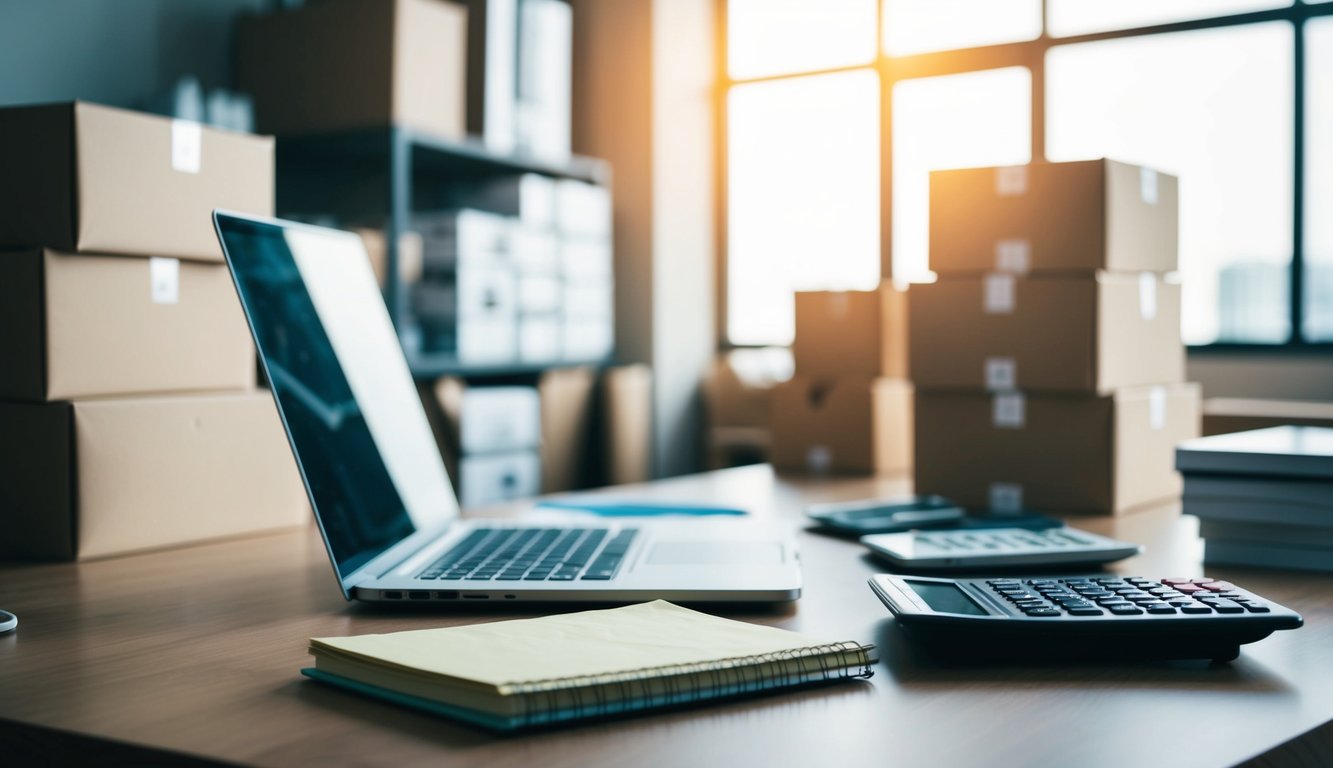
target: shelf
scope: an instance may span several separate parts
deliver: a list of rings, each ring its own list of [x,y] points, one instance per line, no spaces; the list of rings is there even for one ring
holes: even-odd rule
[[[537,374],[551,369],[572,368],[588,366],[602,368],[612,365],[613,361],[608,358],[589,360],[562,360],[540,363],[530,363],[518,362],[481,365],[463,363],[452,353],[419,353],[408,357],[409,367],[414,378],[427,380],[449,375],[476,378],[496,378]]]
[[[450,139],[404,127],[387,128],[319,135],[277,137],[278,164],[294,162],[302,165],[327,162],[332,159],[344,161],[353,159],[387,165],[396,140],[411,151],[411,161],[415,170],[450,174],[454,176],[479,177],[519,173],[533,173],[600,184],[609,183],[610,167],[606,161],[573,155],[567,162],[554,162],[520,154],[498,153],[486,147],[479,138]]]

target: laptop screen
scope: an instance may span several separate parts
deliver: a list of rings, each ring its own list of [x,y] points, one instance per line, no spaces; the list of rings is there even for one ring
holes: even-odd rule
[[[224,249],[313,507],[341,580],[416,530],[437,525],[456,515],[457,505],[423,408],[359,237],[334,230],[251,220],[219,213],[215,215]]]

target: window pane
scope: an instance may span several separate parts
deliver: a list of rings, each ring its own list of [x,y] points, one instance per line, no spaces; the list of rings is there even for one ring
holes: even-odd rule
[[[1333,215],[1329,215],[1333,208],[1333,16],[1309,20],[1306,29],[1307,101],[1306,146],[1305,254],[1306,260],[1304,333],[1310,341],[1333,341]]]
[[[740,79],[776,74],[808,71],[869,63],[876,55],[876,0],[727,0],[728,70],[732,78]]]
[[[1292,0],[1048,0],[1047,25],[1051,36],[1065,36],[1119,29],[1133,28],[1192,19],[1215,17],[1238,13],[1282,7],[1292,5]]]
[[[735,86],[728,98],[728,338],[736,344],[789,344],[793,336],[793,291],[800,289],[871,289],[878,283],[880,272],[879,215],[880,121],[878,76],[867,70]]]
[[[933,278],[928,269],[928,217],[929,171],[950,168],[1025,164],[1031,160],[1031,76],[1027,68],[1016,67],[972,73],[908,80],[897,83],[893,90],[893,204],[892,248],[895,283],[922,282]]]
[[[1180,176],[1180,256],[1183,285],[1183,334],[1187,343],[1287,341],[1290,331],[1287,279],[1292,245],[1292,27],[1284,22],[1167,34],[1057,47],[1047,54],[1047,156],[1054,161],[1107,157],[1148,165]]]
[[[885,0],[883,35],[886,52],[891,56],[1036,39],[1041,33],[1041,0]]]

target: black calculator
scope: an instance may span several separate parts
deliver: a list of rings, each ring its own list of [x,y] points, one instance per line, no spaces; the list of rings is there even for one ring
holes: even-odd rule
[[[894,615],[906,634],[918,638],[934,654],[978,660],[1161,659],[1208,659],[1227,662],[1239,656],[1239,646],[1265,638],[1275,630],[1299,628],[1303,622],[1301,615],[1226,581],[1203,578],[1155,578],[1114,576],[966,579],[914,577],[883,574],[871,577],[870,587]]]

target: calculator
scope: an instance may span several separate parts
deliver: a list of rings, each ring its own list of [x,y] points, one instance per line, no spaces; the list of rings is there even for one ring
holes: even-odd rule
[[[1259,641],[1277,630],[1300,628],[1304,619],[1295,612],[1226,581],[1203,578],[1090,577],[958,579],[885,575],[871,577],[870,587],[895,616],[904,633],[919,640],[932,654],[971,660],[1024,659],[1044,661],[1078,659],[1208,659],[1227,662],[1238,657],[1240,645]]]
[[[982,568],[1069,566],[1087,566],[1116,561],[1142,552],[1141,546],[1066,527],[1037,530],[1016,527],[972,530],[926,530],[862,536],[860,540],[876,556],[899,570],[924,571],[959,571]]]

